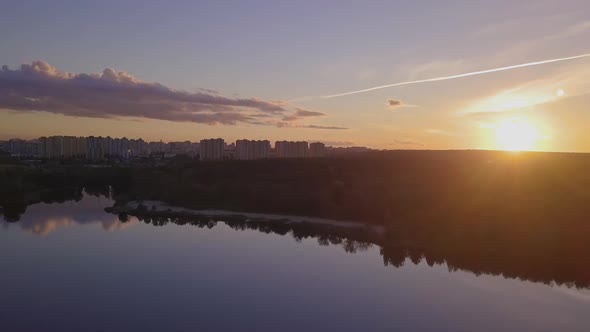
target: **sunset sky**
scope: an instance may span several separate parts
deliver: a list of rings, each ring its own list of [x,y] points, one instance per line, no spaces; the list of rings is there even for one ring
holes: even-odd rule
[[[323,141],[330,145],[354,145],[385,149],[495,149],[590,152],[590,56],[460,78],[393,87],[332,98],[303,98],[338,94],[382,85],[454,75],[590,53],[590,4],[587,0],[487,1],[150,1],[6,1],[0,12],[0,95],[0,140],[13,137],[32,138],[49,135],[96,135],[170,141],[221,137],[229,141],[244,138],[254,139]]]

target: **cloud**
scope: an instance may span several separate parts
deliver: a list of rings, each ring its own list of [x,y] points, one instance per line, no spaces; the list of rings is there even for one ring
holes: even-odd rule
[[[545,105],[558,102],[566,99],[585,95],[590,92],[590,69],[583,66],[571,66],[563,69],[558,73],[552,73],[546,77],[526,82],[522,84],[510,86],[495,92],[469,101],[460,109],[458,113],[464,115],[471,115],[475,113],[503,113],[517,111],[525,111],[542,110]]]
[[[540,33],[537,37],[529,38],[520,42],[512,47],[497,52],[494,57],[506,61],[522,56],[524,54],[532,55],[541,53],[555,49],[555,41],[566,42],[573,45],[577,45],[576,39],[585,38],[590,30],[590,21],[578,21],[571,24],[572,18],[567,15],[555,15],[551,21],[549,17],[542,20],[534,19],[534,21],[509,23],[503,26],[503,30],[502,34],[511,34],[515,27],[525,25],[534,30],[541,31],[535,24],[541,22],[545,26],[555,26],[554,31],[547,33]],[[562,29],[555,28],[564,24],[569,24]],[[500,34],[494,33],[495,37]],[[484,40],[489,37],[483,37]]]
[[[296,111],[297,109],[296,115],[300,117],[308,117],[321,116],[325,116],[326,114],[319,112],[312,111],[308,111],[303,109],[297,108]]]
[[[216,95],[220,95],[220,92],[216,90],[203,88],[198,88],[198,90],[209,94]]]
[[[459,79],[475,76],[485,75],[499,72],[519,69],[527,67],[544,65],[549,64],[568,61],[572,61],[586,58],[590,58],[590,53],[585,53],[566,57],[547,59],[523,63],[500,67],[480,70],[444,76],[423,79],[406,81],[370,87],[363,89],[338,93],[326,95],[310,96],[292,99],[291,101],[306,101],[322,99],[329,99],[364,93],[389,88],[403,86],[429,83],[436,82]]]
[[[453,136],[457,135],[455,133],[439,129],[431,128],[433,129],[426,129],[425,132],[429,134],[447,136]]]
[[[407,104],[400,100],[392,99],[388,99],[387,103],[386,104],[388,108],[394,110],[392,109],[404,108],[417,107],[417,105]]]
[[[350,129],[345,127],[331,126],[312,125],[305,125],[303,126],[298,126],[298,128],[318,129],[335,130],[345,130]]]
[[[35,61],[30,64],[24,64],[18,69],[12,70],[5,66],[0,69],[0,109],[7,109],[25,112],[44,111],[68,116],[106,118],[143,118],[183,122],[192,122],[213,125],[234,125],[240,123],[255,123],[260,117],[282,118],[288,110],[284,101],[269,101],[256,98],[227,98],[210,91],[192,93],[173,89],[158,83],[144,82],[127,73],[107,68],[100,74],[75,74],[63,72],[43,61]],[[311,116],[298,110],[295,114]]]
[[[282,120],[274,123],[277,127],[282,128],[301,128],[312,129],[335,130],[345,130],[350,128],[334,126],[326,126],[309,124],[307,125],[294,124],[293,121],[301,120],[306,118],[317,117],[325,116],[326,114],[321,112],[311,111],[305,110],[300,108],[296,108],[296,112],[290,115],[284,116]]]
[[[302,119],[308,117],[312,117],[325,116],[326,114],[324,113],[312,111],[305,110],[303,109],[297,108],[295,113],[294,114],[283,117],[283,121],[294,121]]]
[[[461,72],[467,69],[473,69],[464,59],[438,59],[425,62],[415,63],[408,63],[404,65],[404,71],[407,72],[407,77],[412,80],[418,79],[426,77],[442,76],[451,72]]]
[[[410,107],[417,107],[417,105],[407,104],[400,100],[392,99],[388,99],[388,100],[386,104],[389,109],[405,108]]]
[[[292,124],[294,123],[279,121],[281,122],[276,122],[275,125],[280,128],[299,128],[312,129],[333,130],[346,130],[350,128],[335,126],[327,126],[308,124],[310,125],[304,125]]]
[[[354,144],[354,142],[348,141],[332,141],[320,140],[316,140],[320,142],[321,142],[327,146],[353,146]]]
[[[389,99],[388,102],[389,107],[393,107],[392,108],[403,106],[403,105],[402,101],[399,100]]]
[[[394,139],[394,143],[397,145],[412,145],[424,147],[425,145],[422,143],[409,140],[402,140]]]

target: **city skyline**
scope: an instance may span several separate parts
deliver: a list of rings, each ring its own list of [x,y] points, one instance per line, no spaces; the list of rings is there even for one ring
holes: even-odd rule
[[[214,160],[250,160],[276,158],[292,158],[321,157],[326,156],[326,150],[334,153],[367,151],[371,150],[364,147],[348,147],[344,148],[328,146],[321,142],[293,141],[276,141],[273,148],[269,140],[255,140],[241,139],[230,143],[221,138],[215,138],[203,139],[198,142],[184,141],[173,141],[169,142],[157,141],[146,141],[142,139],[115,138],[108,136],[45,136],[38,139],[26,140],[15,138],[5,141],[0,140],[0,152],[6,152],[15,158],[24,159],[80,159],[93,160],[116,159],[132,159],[157,156],[169,158],[179,155],[186,155],[203,161]]]
[[[590,114],[590,0],[118,0],[2,0],[0,20],[0,250],[4,253],[0,278],[0,326],[7,331],[260,331],[370,331],[571,331],[590,332]]]
[[[319,141],[335,146],[365,146],[377,149],[467,149],[590,152],[590,111],[590,76],[587,40],[590,36],[590,22],[585,14],[590,5],[582,0],[560,1],[494,1],[492,7],[459,0],[435,8],[434,3],[406,4],[387,2],[260,3],[253,5],[206,2],[144,3],[106,1],[93,5],[62,2],[15,3],[0,15],[0,29],[7,32],[1,49],[3,56],[0,66],[0,141],[16,137],[27,139],[54,135],[132,137],[155,141],[196,141],[213,136],[228,139]]]
[[[1,139],[0,142],[8,142],[14,140],[28,142],[35,142],[43,138],[54,137],[62,137],[85,138],[91,137],[133,141],[141,141],[147,143],[162,143],[166,144],[175,143],[184,143],[188,142],[193,143],[199,143],[200,141],[214,139],[220,139],[227,143],[228,142],[235,144],[239,141],[264,142],[300,142],[317,143],[321,143],[327,146],[340,147],[340,146],[347,147],[356,147],[349,144],[347,144],[352,142],[333,142],[318,140],[313,140],[291,141],[282,139],[272,140],[264,139],[256,140],[258,139],[241,138],[234,141],[228,140],[226,142],[225,138],[219,137],[208,137],[195,140],[182,140],[178,141],[172,140],[145,140],[141,137],[128,137],[124,136],[120,137],[114,137],[106,135],[88,135],[84,136],[66,135],[49,135],[29,139],[20,137],[11,137],[7,139]]]

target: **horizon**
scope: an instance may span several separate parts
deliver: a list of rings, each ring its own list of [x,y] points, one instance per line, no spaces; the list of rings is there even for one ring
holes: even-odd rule
[[[0,137],[0,142],[4,142],[8,143],[11,140],[19,140],[27,142],[38,142],[40,138],[61,137],[88,138],[88,137],[101,138],[109,138],[115,140],[119,139],[138,140],[143,140],[145,144],[156,143],[162,143],[166,144],[175,143],[184,143],[189,142],[192,144],[199,144],[202,140],[222,139],[226,145],[231,145],[240,140],[244,140],[252,142],[267,141],[271,144],[271,148],[276,149],[273,143],[282,142],[302,142],[310,144],[316,143],[320,143],[324,144],[326,148],[338,149],[355,148],[367,149],[368,151],[379,152],[411,151],[424,152],[464,152],[468,151],[495,152],[502,152],[514,154],[528,153],[577,154],[588,154],[590,152],[568,151],[553,151],[531,150],[515,150],[475,148],[471,149],[466,148],[438,149],[429,149],[424,147],[420,148],[376,148],[368,146],[346,144],[351,142],[332,142],[328,141],[304,139],[292,141],[294,140],[276,139],[278,140],[263,139],[239,138],[233,141],[229,141],[222,137],[206,137],[195,140],[145,140],[141,137],[130,137],[122,136],[118,137],[104,136],[84,136],[62,135],[51,135],[49,136],[42,136],[35,138],[27,138],[13,137],[5,139]]]
[[[222,137],[230,143],[239,139],[335,142],[381,150],[493,150],[559,152],[590,152],[590,137],[585,124],[590,122],[589,51],[583,41],[590,37],[590,21],[581,8],[590,9],[588,2],[572,0],[555,3],[551,1],[494,2],[494,9],[460,0],[435,9],[433,3],[410,4],[384,3],[359,4],[338,2],[338,6],[323,4],[262,3],[256,5],[181,2],[140,4],[109,1],[98,4],[44,3],[14,3],[0,15],[0,29],[7,31],[0,63],[0,141],[13,138],[32,139],[52,135],[129,137],[153,141],[197,141],[211,137]]]
[[[6,1],[0,13],[0,159],[0,251],[5,252],[0,280],[0,326],[9,331],[369,331],[590,331],[590,98],[590,0],[404,1],[400,0],[242,1],[184,0]]]

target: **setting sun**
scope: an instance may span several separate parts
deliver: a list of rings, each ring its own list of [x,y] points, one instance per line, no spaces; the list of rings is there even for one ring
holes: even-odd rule
[[[499,120],[495,128],[496,143],[499,149],[513,151],[531,150],[535,148],[537,142],[540,138],[539,132],[537,128],[525,119],[521,118],[512,118],[508,119]]]

